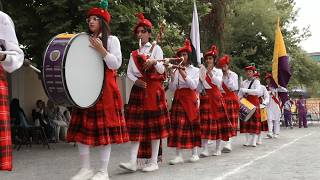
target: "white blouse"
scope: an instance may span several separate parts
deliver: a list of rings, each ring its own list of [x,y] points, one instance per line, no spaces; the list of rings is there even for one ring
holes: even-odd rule
[[[199,82],[199,68],[194,67],[193,65],[189,65],[186,69],[186,72],[187,76],[185,81],[179,72],[179,70],[176,70],[174,74],[174,79],[169,81],[169,88],[171,91],[175,91],[177,89],[185,88],[189,88],[193,90],[196,90],[197,87]]]
[[[212,79],[209,75],[209,79],[210,78],[212,83],[218,87],[220,89],[222,89],[222,77],[223,75],[222,70],[214,67],[211,71],[213,76],[212,75]],[[208,83],[206,80],[206,76],[208,71],[204,66],[201,66],[200,69],[200,78],[201,82],[203,85],[205,89],[210,89],[212,88]]]
[[[0,62],[4,70],[10,73],[21,67],[24,61],[24,54],[22,50],[20,49],[19,44],[17,39],[13,22],[9,16],[1,11],[0,12],[0,46],[4,46],[5,50],[0,48],[0,50],[12,52],[12,54],[7,54],[5,60]]]
[[[269,93],[267,89],[264,85],[261,84],[260,87],[260,93],[262,94],[259,96],[263,98],[263,102],[261,103],[265,106],[269,106],[268,105],[270,101],[270,97]]]
[[[120,68],[120,67],[122,63],[122,55],[120,43],[119,39],[115,36],[110,36],[108,37],[107,48],[108,52],[106,56],[103,58],[106,64],[109,69],[116,69]]]
[[[251,82],[251,80],[245,80],[241,83],[240,90],[238,94],[239,98],[245,97],[243,96],[246,94],[255,96],[259,96],[261,95],[260,88],[260,81],[256,79],[255,79],[250,89],[248,89]]]
[[[134,82],[140,77],[142,77],[142,75],[136,66],[132,57],[132,55],[130,55],[129,63],[128,65],[127,74],[128,78]],[[163,52],[160,46],[158,45],[156,45],[153,50],[152,55],[153,56],[149,58],[152,59],[158,60],[163,59]],[[150,48],[151,50],[152,44],[149,42],[142,46],[139,53],[151,55],[149,52]],[[157,72],[161,74],[163,74],[165,70],[165,68],[162,62],[157,62],[155,66],[154,66]]]
[[[229,70],[227,73],[227,75],[223,75],[222,80],[223,82],[227,87],[230,91],[237,91],[239,88],[238,79],[238,75],[234,72]],[[223,92],[224,92],[223,88],[222,91]]]

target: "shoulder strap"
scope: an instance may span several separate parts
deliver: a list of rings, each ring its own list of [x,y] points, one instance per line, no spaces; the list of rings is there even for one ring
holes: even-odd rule
[[[248,88],[248,89],[252,89],[251,88],[255,80],[254,78],[250,83],[249,87]]]

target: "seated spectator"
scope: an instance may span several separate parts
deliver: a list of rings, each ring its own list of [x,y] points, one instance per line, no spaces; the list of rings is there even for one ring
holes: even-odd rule
[[[11,100],[10,105],[10,114],[12,129],[12,138],[13,142],[19,141],[24,143],[29,142],[31,142],[30,137],[31,139],[30,133],[30,129],[31,125],[29,125],[28,121],[23,109],[20,106],[19,100],[16,98],[15,98]]]
[[[26,128],[29,128],[30,126],[28,122],[27,118],[24,111],[20,106],[19,100],[17,98],[13,98],[10,104],[10,115],[12,122],[11,124],[15,126]]]
[[[67,134],[67,132],[71,118],[71,114],[68,108],[64,106],[59,105],[58,107],[59,109],[60,115],[62,115],[62,119],[66,122],[67,126],[68,127],[65,127],[61,128],[60,134],[60,138],[61,136],[63,140],[66,140]]]
[[[67,131],[65,130],[68,126],[68,125],[64,117],[60,112],[59,107],[55,105],[53,101],[49,100],[47,102],[47,106],[45,112],[47,118],[49,122],[52,122],[55,126],[55,139],[58,143],[59,140],[60,130]]]
[[[32,117],[35,124],[35,126],[39,126],[39,125],[44,128],[45,133],[48,139],[51,140],[55,138],[54,133],[55,133],[54,129],[54,125],[53,123],[48,121],[45,116],[45,102],[41,100],[37,100],[36,103],[36,108],[32,110]]]

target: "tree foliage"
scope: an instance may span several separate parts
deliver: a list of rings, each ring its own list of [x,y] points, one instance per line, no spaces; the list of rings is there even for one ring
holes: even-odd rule
[[[308,27],[301,30],[293,25],[296,20],[298,12],[295,8],[295,0],[196,0],[200,21],[201,46],[203,53],[210,47],[212,43],[217,44],[222,55],[226,53],[232,55],[232,65],[234,70],[241,75],[243,67],[251,63],[255,63],[262,75],[271,70],[273,52],[275,24],[278,16],[281,20],[281,28],[292,68],[292,77],[289,87],[300,86],[307,86],[311,88],[319,81],[319,66],[312,62],[298,44],[310,36]],[[57,34],[65,32],[79,32],[86,31],[85,19],[87,10],[98,3],[98,0],[3,0],[4,10],[12,17],[15,22],[19,41],[23,46],[28,58],[31,58],[41,66],[42,55],[48,41]],[[154,25],[153,38],[159,32],[159,22],[166,20],[166,29],[161,44],[166,57],[174,56],[176,49],[183,45],[184,39],[189,36],[192,17],[193,0],[109,0],[109,10],[112,15],[111,28],[114,35],[118,36],[121,42],[123,57],[123,65],[119,71],[125,72],[130,52],[138,47],[137,41],[133,35],[132,30],[137,20],[135,14],[139,12],[144,12],[146,18],[150,19]]]

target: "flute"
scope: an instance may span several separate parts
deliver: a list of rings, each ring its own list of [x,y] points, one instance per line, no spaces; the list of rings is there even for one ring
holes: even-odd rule
[[[142,45],[142,42],[140,41],[142,41],[140,37],[139,39],[139,53],[140,53]]]
[[[166,65],[168,69],[180,69],[185,70],[186,68],[186,67],[179,65],[177,65],[169,63],[168,64],[164,64],[165,67]]]
[[[185,59],[182,57],[178,57],[176,58],[167,58],[158,60],[156,60],[160,62],[169,63],[171,61],[180,61],[178,60],[182,61]]]

